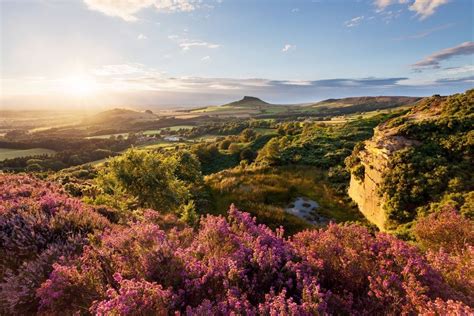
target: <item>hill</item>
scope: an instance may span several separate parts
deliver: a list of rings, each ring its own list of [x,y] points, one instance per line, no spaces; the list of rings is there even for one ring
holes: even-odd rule
[[[312,104],[302,107],[307,110],[312,109],[322,114],[333,115],[351,114],[358,112],[366,112],[385,109],[394,108],[407,105],[411,105],[422,99],[418,97],[392,96],[376,96],[374,97],[368,96],[362,97],[352,97],[337,99],[329,99]]]
[[[240,100],[222,105],[205,107],[182,111],[184,112],[196,114],[203,114],[221,117],[249,117],[264,114],[273,114],[286,113],[290,107],[287,106],[270,104],[256,97],[249,96],[245,96]]]
[[[256,107],[269,106],[270,104],[256,97],[248,96],[244,96],[241,100],[235,101],[224,105],[224,106],[231,107]]]
[[[159,117],[150,111],[141,112],[128,109],[116,108],[115,109],[104,111],[97,114],[93,116],[86,118],[83,123],[93,125],[101,124],[114,125],[121,125],[125,123],[129,124],[139,122],[143,122],[156,120]]]

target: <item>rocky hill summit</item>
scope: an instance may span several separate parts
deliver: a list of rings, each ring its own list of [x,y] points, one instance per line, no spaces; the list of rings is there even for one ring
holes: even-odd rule
[[[470,90],[465,93],[447,97],[435,96],[421,100],[406,114],[391,119],[376,127],[372,138],[357,145],[353,153],[345,162],[351,171],[349,195],[358,205],[362,213],[373,223],[383,230],[394,230],[446,204],[454,206],[465,213],[473,213],[474,183],[470,177],[473,173],[474,119],[474,90]]]

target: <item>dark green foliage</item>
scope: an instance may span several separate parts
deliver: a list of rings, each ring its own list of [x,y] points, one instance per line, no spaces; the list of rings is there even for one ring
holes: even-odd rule
[[[119,157],[114,158],[107,162],[107,166],[99,174],[98,183],[105,193],[112,195],[121,195],[124,193],[137,198],[142,207],[153,207],[158,210],[166,212],[175,210],[182,204],[190,200],[195,192],[202,184],[202,178],[199,162],[195,156],[187,152],[179,151],[173,154],[165,153],[156,153],[141,151],[131,149]]]
[[[359,160],[350,161],[351,157],[356,160],[356,155],[351,155],[356,145],[369,138],[373,135],[373,128],[381,122],[401,114],[399,112],[394,114],[380,114],[373,117],[354,121],[338,126],[333,126],[317,123],[305,123],[293,122],[281,124],[278,131],[281,136],[271,139],[259,152],[255,163],[259,165],[274,166],[290,165],[293,164],[314,166],[326,170],[332,170],[331,175],[328,179],[332,182],[335,188],[343,194],[346,189],[348,184],[349,172],[339,167],[344,165],[345,158],[349,159],[349,170],[359,164]],[[356,146],[356,151],[360,151],[363,147],[357,148]],[[362,171],[361,167],[357,168],[360,174]]]
[[[423,102],[412,111],[411,115],[421,115],[425,113],[432,113],[432,118],[421,120],[406,120],[399,128],[399,133],[407,138],[419,141],[419,145],[408,148],[395,153],[385,174],[380,190],[386,199],[385,207],[391,221],[395,224],[411,222],[417,215],[423,215],[446,204],[450,204],[462,210],[468,217],[472,211],[468,205],[472,205],[471,196],[474,189],[474,181],[472,177],[474,173],[473,153],[474,145],[474,89],[462,94],[454,95],[447,98],[435,96]]]

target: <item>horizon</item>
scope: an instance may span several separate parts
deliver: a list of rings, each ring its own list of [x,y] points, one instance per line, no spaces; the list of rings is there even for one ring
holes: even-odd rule
[[[88,109],[93,110],[120,107],[162,109],[226,104],[247,95],[254,96],[273,104],[306,104],[333,98],[368,96],[424,96],[459,93],[474,87],[473,3],[469,1],[429,0],[372,0],[347,2],[339,1],[277,1],[270,5],[266,2],[208,1],[183,0],[175,1],[128,1],[116,6],[105,0],[49,1],[16,1],[1,1],[1,109]]]

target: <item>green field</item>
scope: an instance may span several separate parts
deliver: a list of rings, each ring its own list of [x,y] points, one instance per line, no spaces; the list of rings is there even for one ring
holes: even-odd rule
[[[111,137],[111,136],[115,136],[116,137],[121,135],[122,136],[125,138],[129,137],[128,136],[128,133],[118,133],[114,134],[109,134],[101,135],[86,137],[86,139],[107,139]]]
[[[22,157],[37,155],[52,155],[56,153],[54,150],[47,149],[43,148],[21,149],[0,148],[0,161],[7,160],[5,159],[10,159]]]
[[[178,125],[174,126],[153,130],[147,130],[142,133],[145,135],[151,135],[158,134],[163,130],[177,131],[181,129],[191,129],[195,126],[191,125]]]
[[[255,132],[262,135],[276,134],[277,133],[277,129],[271,128],[254,128]]]

